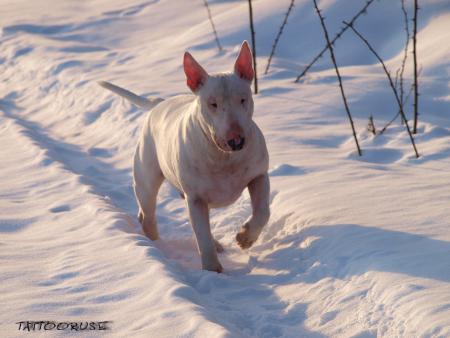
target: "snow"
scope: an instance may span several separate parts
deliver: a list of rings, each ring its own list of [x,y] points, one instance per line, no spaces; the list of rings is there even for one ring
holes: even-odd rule
[[[394,97],[380,66],[361,42],[348,31],[335,48],[364,156],[358,158],[329,57],[323,57],[300,84],[292,83],[303,67],[325,44],[311,1],[296,1],[269,73],[262,75],[273,40],[290,1],[254,0],[260,92],[255,98],[255,119],[265,135],[270,154],[271,218],[256,244],[247,251],[240,250],[233,238],[251,210],[247,191],[233,206],[210,213],[214,235],[226,248],[219,257],[225,270],[223,274],[203,272],[183,201],[169,184],[161,188],[157,210],[161,239],[153,243],[144,236],[136,218],[137,208],[131,184],[131,160],[145,113],[95,84],[99,80],[108,80],[145,96],[166,97],[188,92],[180,63],[187,48],[209,72],[230,70],[242,39],[249,39],[247,2],[210,0],[212,14],[224,51],[218,53],[203,2],[126,0],[58,1],[2,0],[0,45],[0,260],[0,327],[2,338],[30,335],[18,330],[17,322],[26,320],[81,321],[111,321],[108,336],[125,337],[450,337],[450,168],[450,104],[450,7],[447,0],[421,1],[417,55],[422,69],[420,81],[420,124],[416,140],[421,157],[416,160],[404,127],[398,119],[383,135],[374,136],[365,130],[369,115],[373,115],[378,130],[397,113]],[[404,35],[399,2],[375,1],[357,24],[385,60],[393,75],[401,62]],[[362,6],[364,1],[320,1],[330,32],[334,32]],[[412,67],[406,69],[406,89],[412,82]],[[41,332],[46,335],[68,335],[67,331]],[[411,118],[412,98],[405,108]]]

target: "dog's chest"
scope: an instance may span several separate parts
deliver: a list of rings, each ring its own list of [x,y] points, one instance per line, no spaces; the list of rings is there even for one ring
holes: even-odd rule
[[[232,203],[238,199],[242,192],[246,187],[251,179],[250,170],[248,165],[243,164],[238,166],[226,166],[218,170],[212,170],[208,171],[203,175],[199,169],[198,192],[208,203],[213,208],[226,206]]]

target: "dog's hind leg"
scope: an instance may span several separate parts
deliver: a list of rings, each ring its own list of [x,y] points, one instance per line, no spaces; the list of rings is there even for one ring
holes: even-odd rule
[[[138,217],[146,236],[152,240],[157,240],[159,236],[158,232],[155,211],[156,213],[156,205],[157,195],[164,178],[158,163],[156,153],[154,150],[153,144],[144,144],[140,143],[137,148],[135,153],[133,170],[135,194],[139,205],[139,212]]]
[[[224,248],[223,246],[218,240],[214,239],[214,244],[217,252],[220,253],[224,252]]]
[[[140,208],[139,214],[138,216],[144,232],[149,239],[153,240],[157,240],[159,236],[156,219],[156,202],[158,191],[164,179],[161,173],[160,177],[155,177],[151,179],[151,183],[149,182],[144,189],[136,184],[135,191]]]

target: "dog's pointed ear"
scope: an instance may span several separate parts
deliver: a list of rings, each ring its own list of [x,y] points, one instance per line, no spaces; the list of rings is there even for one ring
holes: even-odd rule
[[[251,50],[247,41],[243,41],[240,51],[235,63],[234,70],[235,74],[239,76],[239,77],[243,79],[251,82],[254,78],[253,59]]]
[[[189,52],[185,52],[183,61],[184,71],[186,75],[187,79],[187,84],[191,91],[195,93],[199,90],[201,86],[205,83],[208,77],[208,74],[192,56]]]

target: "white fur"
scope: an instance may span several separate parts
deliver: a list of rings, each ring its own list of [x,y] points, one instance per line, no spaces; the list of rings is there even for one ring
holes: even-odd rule
[[[231,205],[248,186],[252,203],[253,214],[236,237],[239,245],[243,248],[249,248],[258,237],[269,216],[269,201],[268,154],[263,135],[252,119],[253,111],[253,103],[249,81],[234,73],[207,76],[195,95],[182,95],[165,100],[152,109],[145,121],[135,155],[133,171],[135,191],[140,209],[140,218],[144,231],[150,239],[156,240],[158,236],[155,214],[156,197],[161,184],[165,178],[179,190],[186,200],[192,225],[195,233],[204,269],[221,272],[222,268],[215,250],[221,247],[212,237],[209,221],[209,209]],[[226,138],[233,123],[239,125],[245,138],[243,150],[233,151],[228,147]],[[211,99],[217,104],[217,108],[211,107]]]

